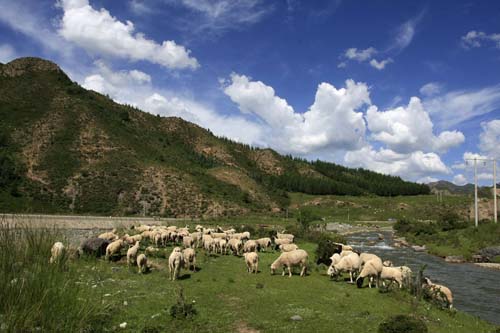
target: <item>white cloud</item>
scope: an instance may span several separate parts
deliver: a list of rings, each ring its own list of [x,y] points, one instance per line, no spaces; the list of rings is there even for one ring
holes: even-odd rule
[[[421,151],[416,151],[406,154],[400,154],[389,149],[381,148],[377,151],[371,146],[366,146],[356,151],[350,151],[345,154],[344,160],[349,166],[356,167],[361,167],[382,173],[400,176],[406,179],[411,179],[415,180],[432,175],[447,174],[451,172],[442,161],[438,155],[434,153],[425,153]]]
[[[356,48],[350,48],[346,50],[344,54],[345,58],[351,60],[355,60],[359,62],[363,62],[368,60],[371,59],[373,55],[377,53],[376,49],[372,47],[363,50],[359,50]]]
[[[389,50],[393,50],[397,52],[400,52],[410,45],[414,38],[416,31],[417,26],[420,21],[423,17],[426,11],[424,10],[414,17],[400,25],[398,28],[393,42],[389,49]]]
[[[428,184],[431,183],[436,182],[440,179],[438,179],[434,177],[429,176],[425,176],[417,180],[416,182],[424,184]]]
[[[480,140],[479,145],[480,150],[486,155],[491,158],[495,158],[500,159],[500,119],[495,119],[488,122],[481,123],[482,131],[479,137]]]
[[[500,85],[497,85],[477,90],[470,90],[454,91],[438,96],[424,100],[425,109],[438,121],[441,127],[446,128],[456,125],[468,120],[500,109]]]
[[[15,49],[10,45],[8,44],[2,44],[4,45],[0,45],[0,63],[7,63],[16,58],[17,56]]]
[[[338,89],[327,83],[322,83],[318,86],[314,102],[306,113],[296,113],[286,100],[276,96],[274,89],[260,81],[253,81],[244,75],[232,74],[230,79],[224,88],[224,92],[237,104],[241,112],[257,116],[263,123],[269,135],[268,141],[270,145],[283,152],[289,152],[303,154],[326,148],[334,150],[344,150],[356,149],[364,145],[365,123],[361,112],[356,112],[362,105],[370,103],[368,88],[364,83],[356,83],[351,80],[346,81],[346,87]]]
[[[59,32],[61,36],[83,48],[92,54],[104,55],[127,59],[134,61],[143,60],[158,64],[170,69],[178,69],[187,68],[196,69],[199,65],[197,60],[190,56],[190,51],[173,41],[165,41],[161,44],[146,38],[144,34],[135,32],[134,24],[130,21],[122,22],[115,18],[105,9],[96,10],[89,5],[88,0],[61,0],[60,5],[64,12],[59,28]]]
[[[427,97],[439,94],[440,93],[442,89],[442,85],[436,82],[429,82],[421,87],[419,90],[420,94]]]
[[[469,48],[477,48],[481,47],[483,42],[493,42],[497,48],[500,48],[500,33],[485,34],[485,32],[472,30],[465,35],[461,37],[461,42],[463,47],[468,49]]]
[[[453,181],[454,184],[460,186],[462,186],[468,183],[467,178],[462,174],[458,174],[454,176]]]
[[[391,63],[394,61],[390,58],[387,58],[387,59],[380,61],[380,62],[375,59],[371,59],[370,61],[370,65],[375,68],[379,70],[383,70],[387,64]]]
[[[384,143],[391,149],[398,152],[403,153],[420,150],[430,150],[445,151],[464,142],[465,138],[461,132],[455,131],[449,131],[443,132],[436,136],[433,133],[433,124],[428,114],[425,110],[419,98],[412,97],[407,107],[402,106],[391,110],[383,111],[379,112],[376,106],[372,106],[368,109],[366,117],[369,129],[372,133],[372,138],[376,140]]]
[[[493,180],[493,176],[492,173],[482,172],[483,173],[478,173],[477,177],[479,181],[480,180]]]

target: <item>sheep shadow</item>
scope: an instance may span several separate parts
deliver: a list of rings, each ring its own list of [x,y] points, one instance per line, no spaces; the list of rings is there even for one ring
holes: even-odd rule
[[[190,279],[192,274],[186,273],[185,274],[179,275],[180,276],[176,279],[179,280],[185,280]]]

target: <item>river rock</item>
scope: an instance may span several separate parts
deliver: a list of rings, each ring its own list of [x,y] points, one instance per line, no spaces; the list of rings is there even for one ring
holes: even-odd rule
[[[290,318],[292,321],[301,321],[304,319],[299,315],[295,315]]]
[[[446,256],[445,259],[446,262],[451,263],[464,263],[465,261],[464,257],[462,256]]]
[[[95,237],[96,238],[90,238],[82,242],[80,246],[80,249],[83,254],[91,255],[94,256],[99,257],[104,255],[106,251],[106,247],[111,243],[107,240]]]
[[[494,246],[490,247],[484,248],[480,250],[480,255],[488,260],[490,260],[495,257],[498,256],[500,256],[500,246]]]
[[[422,252],[426,251],[426,247],[425,245],[421,246],[417,245],[413,245],[412,248],[414,251],[418,252]]]

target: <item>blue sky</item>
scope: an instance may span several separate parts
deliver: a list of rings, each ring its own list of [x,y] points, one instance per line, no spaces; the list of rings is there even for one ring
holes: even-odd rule
[[[211,129],[215,134],[243,142],[313,159],[319,158],[349,166],[366,168],[422,182],[445,179],[461,184],[472,181],[471,167],[464,164],[464,158],[483,157],[500,158],[500,1],[345,1],[183,0],[116,1],[106,0],[15,1],[0,0],[0,62],[5,63],[19,56],[38,56],[55,61],[76,81],[85,87],[107,94],[120,103],[133,104],[150,113],[180,117]],[[483,184],[491,183],[491,165],[480,167],[479,176]]]

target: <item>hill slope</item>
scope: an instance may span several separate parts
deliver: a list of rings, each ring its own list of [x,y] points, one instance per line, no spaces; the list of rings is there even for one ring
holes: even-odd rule
[[[465,195],[474,195],[474,184],[456,185],[448,181],[440,180],[441,181],[433,182],[429,183],[428,185],[431,189],[432,192],[439,191],[444,191],[450,194]],[[484,186],[478,186],[478,196],[483,197],[492,197],[493,192],[492,187]]]
[[[325,162],[310,162],[281,155],[269,149],[258,149],[214,136],[211,132],[179,118],[158,117],[129,106],[121,105],[98,93],[86,90],[70,80],[55,63],[36,58],[20,58],[0,67],[0,207],[0,212],[86,213],[112,215],[126,214],[135,215],[141,214],[184,217],[233,215],[253,211],[277,211],[288,204],[287,190],[313,194],[390,195],[407,195],[429,193],[429,187],[361,169],[351,169]]]

